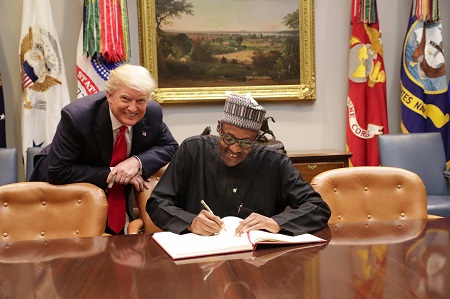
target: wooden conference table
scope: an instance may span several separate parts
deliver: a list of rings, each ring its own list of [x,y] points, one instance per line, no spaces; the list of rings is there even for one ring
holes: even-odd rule
[[[43,241],[28,241],[0,243],[0,298],[252,298],[450,298],[450,219],[437,219],[426,221],[417,220],[331,225],[316,234],[329,240],[327,244],[311,247],[304,247],[295,245],[259,248],[254,252],[177,262],[172,261],[147,234],[122,236],[63,239]]]

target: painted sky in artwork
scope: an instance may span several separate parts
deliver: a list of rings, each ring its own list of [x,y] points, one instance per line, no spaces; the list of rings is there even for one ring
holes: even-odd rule
[[[238,31],[242,30],[251,31],[276,31],[289,29],[281,23],[284,16],[297,10],[298,8],[298,0],[188,0],[193,6],[194,16],[182,15],[182,19],[172,19],[171,24],[162,26],[163,29],[170,30],[180,30],[185,32],[194,31],[214,30],[227,31]]]

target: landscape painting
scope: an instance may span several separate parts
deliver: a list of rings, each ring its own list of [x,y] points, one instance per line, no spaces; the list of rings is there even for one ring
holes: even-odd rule
[[[313,0],[149,0],[141,0],[139,6],[141,53],[141,63],[150,70],[158,83],[158,88],[154,95],[155,99],[162,102],[212,101],[216,99],[225,99],[224,92],[228,91],[238,93],[251,92],[254,98],[264,100],[278,100],[315,99],[313,36]]]

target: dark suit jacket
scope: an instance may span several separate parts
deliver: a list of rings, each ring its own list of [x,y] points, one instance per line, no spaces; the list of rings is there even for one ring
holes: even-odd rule
[[[96,185],[106,191],[107,186],[106,179],[110,171],[110,162],[112,157],[113,143],[112,125],[109,113],[109,107],[105,92],[100,92],[95,94],[79,99],[63,108],[61,112],[61,118],[54,137],[52,143],[45,148],[34,159],[35,168],[31,176],[30,181],[47,181],[53,184],[63,184],[79,182],[88,182]],[[167,126],[163,121],[162,109],[156,101],[149,101],[144,118],[133,126],[132,142],[130,156],[135,155],[142,161],[142,174],[145,179],[154,172],[169,162],[177,149],[178,145]],[[128,212],[131,216],[131,203],[127,202]],[[131,185],[127,185],[126,190],[128,195],[131,190]]]

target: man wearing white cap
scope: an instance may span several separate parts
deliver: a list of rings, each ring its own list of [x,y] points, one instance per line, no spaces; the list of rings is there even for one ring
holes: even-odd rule
[[[275,233],[294,235],[316,231],[326,226],[331,213],[329,207],[307,182],[303,181],[299,173],[288,156],[274,149],[254,144],[266,112],[251,96],[228,95],[225,103],[223,116],[218,123],[217,130],[220,136],[196,136],[186,139],[181,145],[147,203],[147,211],[155,224],[162,229],[180,234],[190,232],[202,235],[211,235],[219,232],[224,224],[220,217],[237,216],[243,218],[235,233],[239,235],[250,230],[262,229]],[[205,202],[212,213],[204,209],[201,201]],[[288,206],[292,207],[289,211],[285,210]]]

